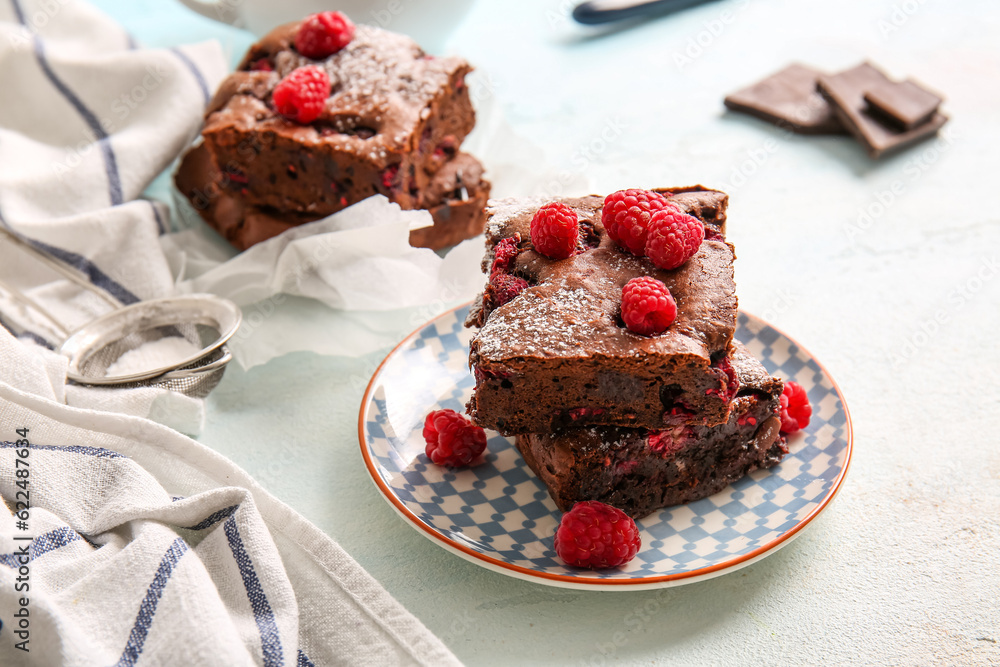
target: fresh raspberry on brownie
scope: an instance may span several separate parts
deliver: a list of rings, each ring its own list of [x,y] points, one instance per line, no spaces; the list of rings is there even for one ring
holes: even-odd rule
[[[343,13],[336,11],[327,11],[308,16],[301,24],[296,34],[295,45],[297,51],[308,58],[315,59],[327,58],[347,46],[354,36],[355,26]]]
[[[272,97],[276,110],[284,117],[300,124],[308,124],[319,118],[323,111],[330,91],[330,80],[325,70],[314,66],[306,66],[294,70],[275,86]]]
[[[602,223],[610,238],[636,256],[644,256],[648,226],[653,213],[671,206],[666,197],[657,192],[638,189],[627,189],[610,194],[605,198],[601,216]]]
[[[696,253],[705,236],[705,225],[695,217],[669,207],[653,213],[650,219],[644,254],[659,268],[670,270],[679,267]]]
[[[660,281],[648,276],[642,276],[630,280],[622,289],[622,318],[630,331],[647,336],[660,334],[672,324],[677,314],[676,304],[667,287]]]
[[[579,237],[579,224],[576,212],[564,204],[557,202],[553,202],[540,207],[533,217],[530,224],[530,234],[533,246],[541,254],[552,259],[564,259],[572,255],[577,245]]]

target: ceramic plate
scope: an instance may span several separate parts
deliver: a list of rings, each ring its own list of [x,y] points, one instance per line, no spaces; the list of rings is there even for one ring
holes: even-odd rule
[[[484,461],[470,469],[452,470],[431,464],[425,455],[421,428],[427,412],[445,407],[462,412],[475,384],[468,367],[468,345],[472,332],[462,326],[468,305],[438,316],[405,339],[385,360],[375,373],[363,398],[359,423],[360,448],[375,484],[394,509],[432,541],[468,560],[503,574],[554,586],[596,590],[647,589],[688,583],[733,571],[771,553],[787,543],[831,502],[845,477],[851,458],[851,423],[844,399],[830,375],[804,348],[757,317],[740,312],[736,335],[773,375],[796,381],[805,387],[814,410],[809,428],[788,439],[789,453],[777,467],[753,473],[714,496],[682,506],[661,509],[638,522],[643,545],[635,559],[622,568],[605,571],[582,570],[564,565],[553,551],[553,537],[561,515],[542,484],[522,460],[511,440],[491,432]]]

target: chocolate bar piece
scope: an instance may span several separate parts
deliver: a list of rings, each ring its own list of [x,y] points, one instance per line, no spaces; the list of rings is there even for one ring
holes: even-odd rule
[[[793,64],[761,81],[727,96],[724,101],[726,107],[734,111],[743,112],[802,134],[844,134],[845,130],[828,103],[816,90],[817,79],[823,72],[800,64]]]
[[[865,93],[864,98],[868,105],[867,111],[881,120],[902,130],[909,130],[921,125],[930,120],[938,109],[943,99],[923,87],[918,83],[909,79],[902,82],[891,82],[881,87],[869,90]]]
[[[818,80],[819,91],[831,104],[842,123],[866,149],[870,157],[875,158],[933,135],[947,122],[948,118],[936,111],[927,122],[910,130],[900,131],[884,124],[866,112],[865,94],[870,91],[879,90],[892,83],[884,73],[867,62],[835,75],[821,75]]]

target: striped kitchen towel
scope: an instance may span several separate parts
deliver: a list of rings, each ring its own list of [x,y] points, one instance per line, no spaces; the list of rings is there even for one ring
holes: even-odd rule
[[[46,397],[45,365],[19,370],[22,389],[6,382],[13,349],[22,347],[8,332],[0,332],[0,521],[0,665],[75,666],[106,665],[265,666],[458,664],[450,652],[331,539],[269,494],[236,465],[206,447],[162,425],[132,416],[72,408]]]

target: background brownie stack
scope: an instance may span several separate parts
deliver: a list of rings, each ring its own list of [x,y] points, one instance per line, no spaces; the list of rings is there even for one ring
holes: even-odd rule
[[[465,323],[480,328],[470,344],[470,362],[477,384],[467,410],[477,424],[516,438],[517,447],[563,511],[579,500],[600,500],[639,518],[660,507],[689,502],[712,494],[757,468],[773,466],[787,451],[780,433],[779,400],[783,387],[734,338],[737,304],[733,275],[734,248],[725,240],[727,195],[697,186],[656,191],[704,224],[705,236],[694,256],[675,269],[665,270],[617,245],[601,224],[603,196],[559,200],[577,214],[580,230],[576,253],[565,259],[552,260],[533,249],[530,232],[531,218],[546,201],[508,200],[490,203],[483,268],[490,280]],[[664,333],[648,337],[631,332],[621,321],[621,290],[629,280],[649,275],[667,285],[677,305],[677,317]]]
[[[411,244],[440,249],[481,233],[485,219],[483,209],[490,190],[479,161],[458,149],[476,121],[465,80],[472,67],[460,57],[429,57],[408,37],[368,26],[357,26],[348,45],[327,57],[313,60],[296,51],[296,37],[303,23],[293,23],[277,28],[251,47],[236,71],[222,83],[207,111],[201,142],[186,155],[176,176],[177,185],[209,224],[241,250],[294,226],[324,217],[375,194],[382,194],[406,209],[429,209],[435,226],[413,231]],[[331,81],[331,92],[320,117],[304,124],[285,118],[275,110],[272,96],[275,86],[297,68],[322,66]]]

